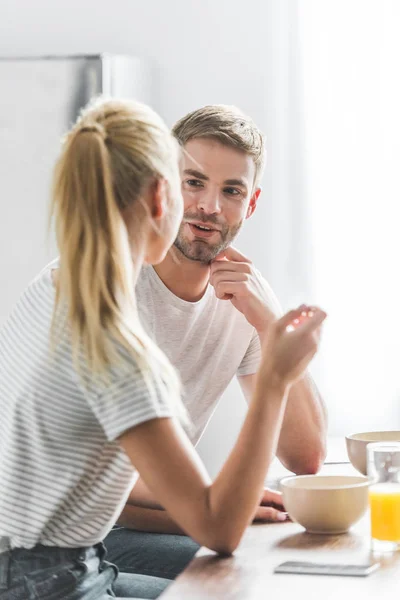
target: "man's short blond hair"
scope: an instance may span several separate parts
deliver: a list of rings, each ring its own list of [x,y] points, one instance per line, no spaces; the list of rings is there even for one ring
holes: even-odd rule
[[[184,147],[190,140],[200,138],[208,138],[216,140],[225,145],[241,151],[251,156],[255,166],[255,174],[254,189],[258,186],[264,170],[266,153],[264,136],[250,117],[241,112],[236,106],[219,105],[208,105],[191,112],[179,120],[172,129],[173,134]]]

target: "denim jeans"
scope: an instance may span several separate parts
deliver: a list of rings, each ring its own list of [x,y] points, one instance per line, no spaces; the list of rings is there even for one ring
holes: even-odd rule
[[[173,579],[180,574],[194,557],[200,546],[189,537],[180,535],[149,533],[115,526],[104,540],[110,561],[115,564],[122,573],[134,573],[164,578]]]
[[[105,560],[106,551],[103,544],[88,548],[57,548],[38,545],[29,550],[20,548],[2,552],[0,556],[0,600],[107,600],[111,598],[149,599],[157,598],[169,584],[170,580],[131,574],[118,574],[118,568]]]

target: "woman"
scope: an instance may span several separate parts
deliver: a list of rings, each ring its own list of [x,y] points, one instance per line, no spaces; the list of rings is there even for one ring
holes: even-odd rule
[[[182,215],[178,160],[179,149],[163,122],[149,108],[133,102],[98,101],[86,109],[68,135],[56,168],[52,207],[60,256],[59,261],[48,266],[27,288],[0,332],[0,398],[3,418],[0,424],[0,598],[85,599],[156,597],[168,583],[161,580],[124,574],[116,579],[116,568],[105,561],[102,540],[115,522],[139,473],[157,501],[195,541],[221,553],[233,553],[259,502],[266,472],[275,450],[290,385],[300,377],[317,349],[319,330],[326,314],[318,309],[291,311],[273,326],[264,350],[256,390],[237,443],[213,484],[180,425],[186,421],[179,394],[179,382],[173,367],[142,329],[135,306],[134,284],[143,264],[156,264],[162,261],[176,236]]]

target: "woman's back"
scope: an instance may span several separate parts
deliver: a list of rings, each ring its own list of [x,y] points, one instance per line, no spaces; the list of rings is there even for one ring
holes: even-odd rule
[[[64,332],[52,355],[49,344],[55,293],[51,274],[54,264],[48,266],[27,288],[0,332],[0,402],[2,409],[0,428],[0,478],[2,490],[0,497],[0,546],[30,547],[38,543],[66,547],[89,546],[102,540],[116,519],[134,482],[135,472],[129,460],[114,438],[127,428],[154,416],[166,416],[171,413],[160,401],[156,406],[150,398],[139,371],[131,361],[129,371],[121,378],[121,372],[113,371],[106,395],[87,378],[85,389],[74,368],[68,335]],[[86,372],[81,362],[83,377]]]

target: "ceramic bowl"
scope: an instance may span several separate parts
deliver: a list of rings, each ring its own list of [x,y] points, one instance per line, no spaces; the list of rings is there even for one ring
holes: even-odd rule
[[[327,534],[337,534],[345,532],[362,517],[368,506],[368,478],[360,476],[334,476],[307,475],[286,477],[280,482],[285,508],[292,520],[299,523],[310,533]]]
[[[369,443],[376,442],[400,442],[400,431],[376,431],[374,432],[370,432],[358,433],[346,436],[346,441],[347,451],[351,464],[362,474],[367,476],[367,461],[366,448]]]

